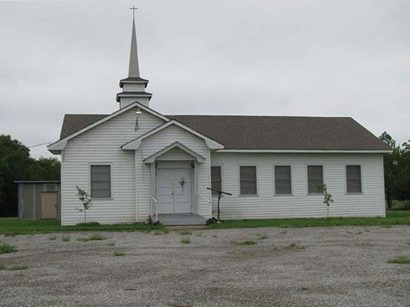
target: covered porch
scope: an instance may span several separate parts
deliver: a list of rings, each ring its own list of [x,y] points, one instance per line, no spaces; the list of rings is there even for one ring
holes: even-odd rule
[[[145,164],[150,166],[151,172],[151,203],[150,214],[152,222],[159,222],[164,225],[205,225],[207,219],[198,213],[198,174],[197,170],[198,166],[204,163],[205,159],[203,156],[179,142],[174,142],[143,160]]]

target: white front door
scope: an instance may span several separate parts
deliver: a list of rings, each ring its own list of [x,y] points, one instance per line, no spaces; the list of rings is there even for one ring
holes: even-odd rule
[[[156,191],[158,203],[158,213],[162,214],[171,213],[191,213],[191,191],[192,187],[191,174],[191,169],[157,169],[156,174]]]

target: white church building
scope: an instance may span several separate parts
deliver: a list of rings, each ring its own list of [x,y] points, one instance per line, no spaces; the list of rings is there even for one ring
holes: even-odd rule
[[[327,207],[319,190],[324,183],[334,199],[329,210],[329,216],[385,216],[383,154],[388,153],[390,149],[369,131],[350,117],[322,117],[165,115],[155,109],[155,103],[151,102],[152,94],[145,91],[149,81],[140,77],[136,38],[135,25],[133,20],[129,72],[128,77],[119,81],[121,92],[116,96],[120,108],[111,114],[65,114],[59,140],[48,146],[50,151],[61,156],[61,225],[70,225],[83,222],[76,186],[85,190],[92,198],[92,205],[87,214],[88,220],[106,224],[144,222],[157,219],[164,224],[199,224],[216,215],[217,195],[208,188],[225,191],[232,194],[222,196],[220,210],[221,219],[252,219],[310,217],[323,217],[327,215]]]

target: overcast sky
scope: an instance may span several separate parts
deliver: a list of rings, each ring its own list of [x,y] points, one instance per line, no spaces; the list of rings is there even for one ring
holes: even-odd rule
[[[401,143],[410,138],[410,0],[333,1],[327,0],[238,1],[147,0],[131,1],[31,1],[0,2],[0,133],[9,134],[28,146],[58,140],[64,113],[111,113],[119,108],[114,96],[120,91],[118,81],[127,75],[132,16],[129,7],[135,4],[139,9],[136,17],[141,76],[150,80],[147,90],[153,94],[150,106],[164,114],[233,114],[331,116],[351,116],[376,135],[386,130]],[[32,150],[32,156],[50,155],[44,146]]]

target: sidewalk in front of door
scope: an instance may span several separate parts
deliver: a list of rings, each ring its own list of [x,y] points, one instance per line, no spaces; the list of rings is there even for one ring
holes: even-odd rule
[[[200,225],[205,225],[206,223],[206,219],[202,216],[190,213],[186,213],[184,214],[159,214],[158,217],[159,222],[163,225],[171,226],[175,226]]]

